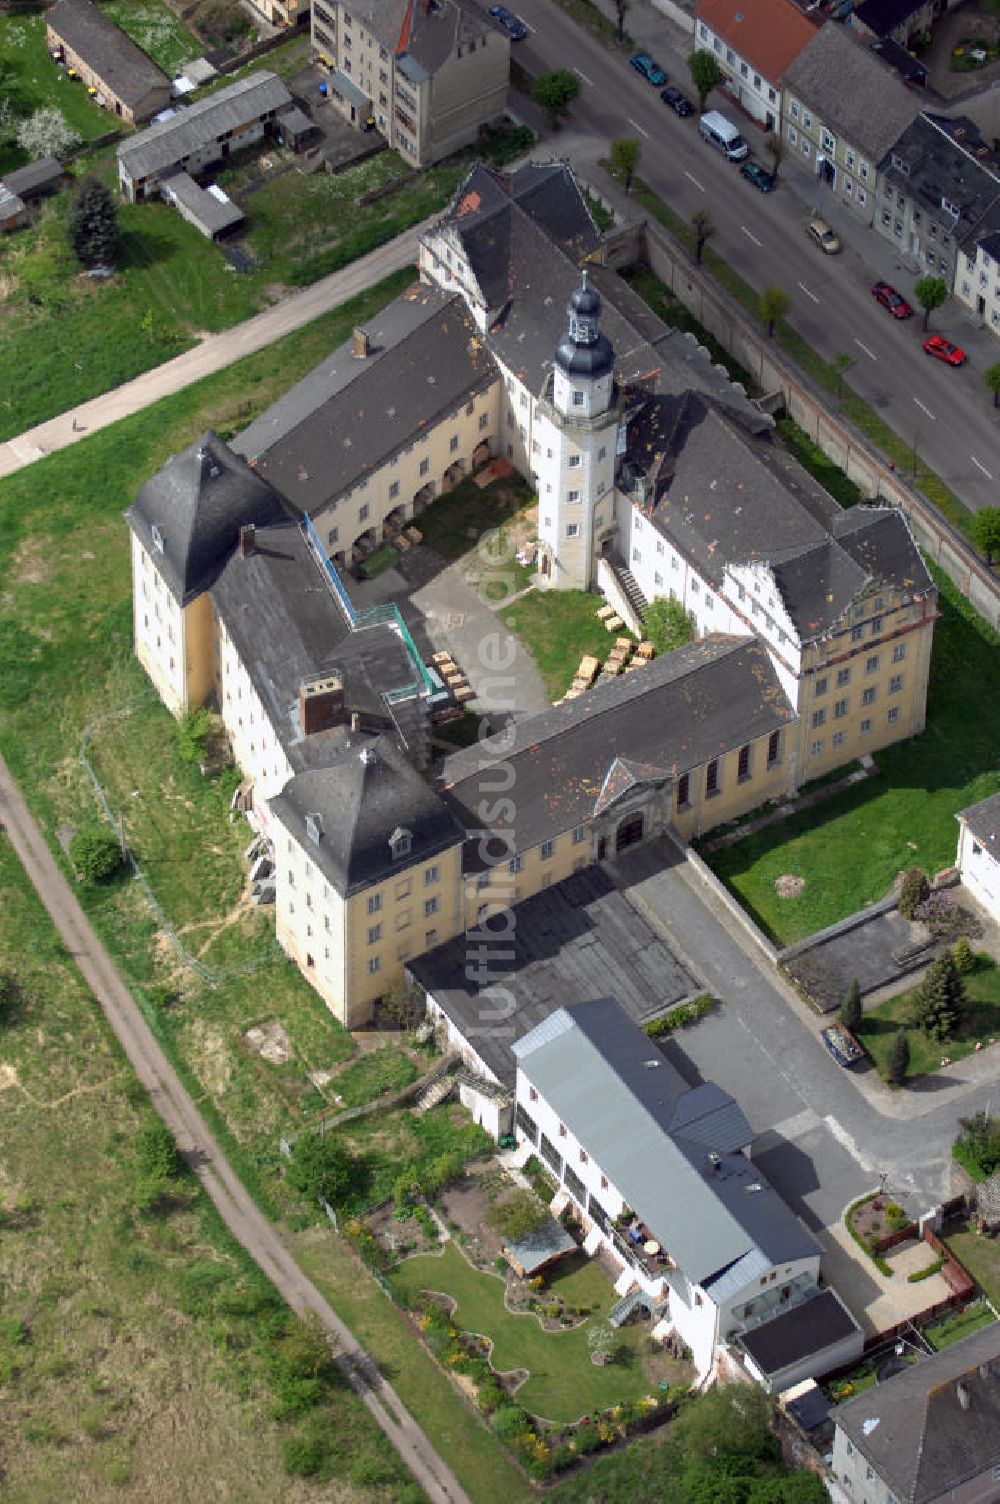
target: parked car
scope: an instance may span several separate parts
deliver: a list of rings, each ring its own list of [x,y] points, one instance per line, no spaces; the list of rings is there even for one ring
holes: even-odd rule
[[[932,335],[923,342],[922,348],[928,354],[952,366],[961,366],[966,360],[966,352],[940,335]]]
[[[897,319],[905,319],[912,315],[913,310],[910,304],[887,282],[883,280],[878,280],[871,287],[871,293],[879,304],[885,308]]]
[[[630,57],[630,64],[639,73],[646,78],[648,82],[658,88],[668,83],[668,75],[647,52],[637,52]]]
[[[687,117],[692,114],[694,108],[690,100],[676,86],[669,86],[661,91],[661,98],[679,117]]]
[[[757,161],[747,160],[740,168],[740,174],[749,181],[762,193],[768,193],[774,190],[775,180],[773,174],[769,173]]]
[[[813,215],[807,223],[806,229],[809,236],[825,254],[837,254],[841,249],[841,243],[839,238],[825,220],[817,215]]]
[[[864,1051],[853,1035],[841,1024],[837,1023],[822,1030],[822,1039],[827,1049],[837,1064],[844,1068],[848,1068],[863,1057]]]
[[[517,41],[522,40],[528,36],[528,27],[520,18],[503,5],[492,5],[489,10],[490,15],[507,33],[512,40]]]

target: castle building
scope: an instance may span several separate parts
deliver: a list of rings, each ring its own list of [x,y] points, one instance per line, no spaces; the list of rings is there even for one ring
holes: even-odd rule
[[[601,260],[601,238],[568,168],[533,163],[507,178],[477,166],[420,247],[422,277],[227,445],[210,433],[167,462],[130,507],[136,653],[172,713],[217,704],[245,779],[245,803],[272,852],[278,939],[341,1021],[358,1027],[414,958],[570,876],[668,828],[686,840],[795,790],[808,779],[923,728],[936,593],[901,513],[877,503],[843,509],[776,445],[773,425],[692,339],[666,327]],[[538,488],[539,590],[602,590],[638,631],[649,600],[670,595],[685,605],[697,640],[633,673],[516,723],[504,743],[455,753],[430,771],[430,719],[435,690],[421,631],[393,605],[358,609],[347,570],[491,456],[506,458]],[[497,797],[513,775],[517,800]]]

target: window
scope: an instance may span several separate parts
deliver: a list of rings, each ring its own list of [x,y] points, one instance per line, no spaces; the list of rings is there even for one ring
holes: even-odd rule
[[[398,860],[409,855],[411,850],[412,836],[408,830],[397,829],[390,837],[390,847],[392,860]],[[397,897],[401,896],[397,890]]]
[[[795,147],[798,143],[798,132],[794,127],[790,127],[788,131],[788,138],[791,145]]]
[[[814,740],[811,744],[810,752],[812,756],[818,756],[822,754],[823,748],[823,744],[822,740]]]
[[[543,842],[541,846],[541,859],[546,860],[550,859],[554,852],[554,840],[549,839]]]
[[[425,947],[429,948],[437,943],[437,932],[436,928],[432,928],[425,931]]]
[[[328,531],[328,542],[331,546],[337,543],[339,538],[339,527],[335,526]]]
[[[825,724],[826,714],[825,708],[820,708],[813,713],[812,718],[812,725],[813,729],[817,729],[821,727]]]
[[[529,1100],[534,1101],[538,1101],[538,1094],[537,1090],[533,1087],[529,1087]]]
[[[863,634],[863,627],[857,626],[852,628],[851,633],[851,642],[857,642],[861,641]]]
[[[891,677],[889,685],[889,693],[894,694],[900,692],[903,686],[903,674],[898,674]]]
[[[582,1148],[580,1148],[579,1153],[580,1163],[589,1163],[589,1157],[586,1151]]]
[[[370,945],[378,943],[382,937],[382,925],[378,924],[368,928],[368,944]]]
[[[584,402],[584,392],[578,389],[574,389],[572,395],[572,401],[574,406],[582,406]]]
[[[869,656],[866,660],[866,668],[865,670],[867,674],[872,674],[877,672],[879,667],[879,655],[875,654]]]
[[[847,698],[843,698],[835,702],[834,711],[834,718],[837,719],[843,718],[847,715],[849,702]]]
[[[689,807],[690,801],[690,775],[686,773],[679,778],[677,785],[677,809],[683,809]]]
[[[477,878],[477,889],[481,891],[489,887],[492,873],[488,870],[479,874]]]
[[[573,538],[579,535],[579,523],[568,523],[566,529],[566,538]]]
[[[519,874],[523,868],[523,860],[521,856],[517,855],[511,859],[508,865],[508,869],[511,875]]]
[[[899,642],[894,645],[893,650],[893,662],[900,662],[906,657],[906,642]]]
[[[577,489],[568,490],[567,499],[569,503],[577,503],[580,499],[580,491]]]
[[[433,896],[425,901],[424,906],[424,912],[425,918],[433,916],[438,911],[439,901],[437,896]]]
[[[858,190],[858,201],[860,206],[864,207],[867,202],[867,196],[865,190],[859,187]]]
[[[479,416],[478,423],[478,427],[481,432],[487,429],[489,425],[489,416],[488,412],[484,412]]]
[[[893,724],[897,722],[899,718],[899,707],[894,705],[888,712],[887,717],[887,721],[889,724]]]
[[[762,86],[762,82],[761,78],[759,74],[755,74],[753,80],[755,88],[759,90]]]
[[[834,734],[832,738],[832,744],[834,748],[839,748],[843,746],[846,738],[846,732],[841,731]]]
[[[745,781],[750,778],[751,768],[750,757],[751,749],[749,744],[745,744],[739,749],[738,760],[738,780]]]
[[[883,620],[881,616],[877,616],[873,618],[871,625],[871,635],[875,636],[880,634],[883,629]]]
[[[365,522],[369,515],[369,505],[367,503],[360,505],[358,516],[360,522]]]
[[[369,895],[367,902],[367,911],[369,915],[373,915],[381,911],[381,894]]]
[[[560,1137],[567,1137],[567,1131],[566,1126],[560,1122],[558,1132]]]
[[[768,87],[768,99],[771,104],[775,103],[777,99],[777,95],[776,90],[772,87]]]
[[[852,150],[847,150],[845,154],[846,167],[851,170],[854,170],[855,166],[855,155]]]
[[[712,797],[719,793],[719,764],[718,759],[712,759],[708,764],[706,770],[706,797]]]
[[[439,879],[440,874],[438,864],[433,864],[426,869],[424,873],[424,881],[425,885],[430,885],[436,883]]]
[[[425,457],[420,460],[419,467],[419,475],[422,477],[427,475],[429,471],[429,459]]]
[[[813,122],[810,112],[805,111],[803,117],[803,125],[806,130],[811,130]]]
[[[816,680],[815,687],[815,695],[818,697],[824,695],[828,687],[828,681],[826,676],[822,676]]]
[[[378,957],[369,958],[368,967],[368,971],[369,975],[375,975],[381,970],[381,959]]]
[[[797,101],[792,101],[790,105],[790,118],[797,121],[799,119],[800,109],[799,105]]]
[[[581,456],[578,454],[573,454],[569,456],[568,464],[569,468],[578,468],[581,464]]]
[[[734,52],[732,48],[726,47],[726,60],[729,65],[734,65],[736,60]]]
[[[838,688],[846,686],[850,682],[851,672],[850,667],[845,667],[838,670],[836,683]]]
[[[869,167],[867,163],[862,160],[859,165],[859,175],[863,181],[867,182],[869,174]]]
[[[588,833],[587,828],[583,826],[579,826],[574,829],[572,838],[573,844],[581,844],[587,839]]]
[[[868,706],[875,702],[877,692],[875,687],[871,686],[864,689],[862,696],[862,706]]]
[[[860,724],[860,730],[862,734],[870,734],[872,727],[872,720],[869,718],[864,718]]]
[[[887,211],[883,211],[882,216],[882,224],[889,227],[892,218],[891,213]]]
[[[770,768],[779,762],[780,754],[780,731],[775,730],[769,737],[767,753],[767,766]]]
[[[394,499],[398,497],[400,488],[398,480],[391,482],[389,490],[389,499]]]
[[[824,152],[831,154],[835,152],[836,144],[835,138],[826,128],[822,128],[820,133],[821,141]]]
[[[449,451],[453,453],[457,452],[459,448],[459,437],[458,434],[451,436],[449,443]]]
[[[747,78],[749,75],[749,69],[746,62],[741,62],[740,67],[740,73],[743,78]]]

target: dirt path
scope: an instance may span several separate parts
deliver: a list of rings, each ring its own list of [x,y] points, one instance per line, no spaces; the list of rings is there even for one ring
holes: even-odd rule
[[[300,1314],[317,1313],[337,1346],[337,1364],[434,1504],[472,1504],[460,1484],[344,1323],[297,1264],[273,1225],[264,1217],[232,1169],[151,1032],[48,849],[4,760],[0,757],[0,821],[41,900],[158,1111],[229,1228],[292,1309]]]
[[[0,479],[46,455],[71,444],[267,346],[365,290],[393,272],[417,260],[420,233],[433,221],[427,221],[329,276],[222,333],[205,336],[198,346],[118,387],[0,444]]]

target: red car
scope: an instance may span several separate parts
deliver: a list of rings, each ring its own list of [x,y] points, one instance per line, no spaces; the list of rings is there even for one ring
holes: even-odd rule
[[[913,310],[910,304],[886,281],[881,280],[875,282],[871,288],[871,292],[875,299],[897,319],[904,319],[912,315]]]
[[[942,335],[932,335],[923,342],[923,350],[928,354],[952,366],[961,366],[967,358],[964,350],[947,340]]]

